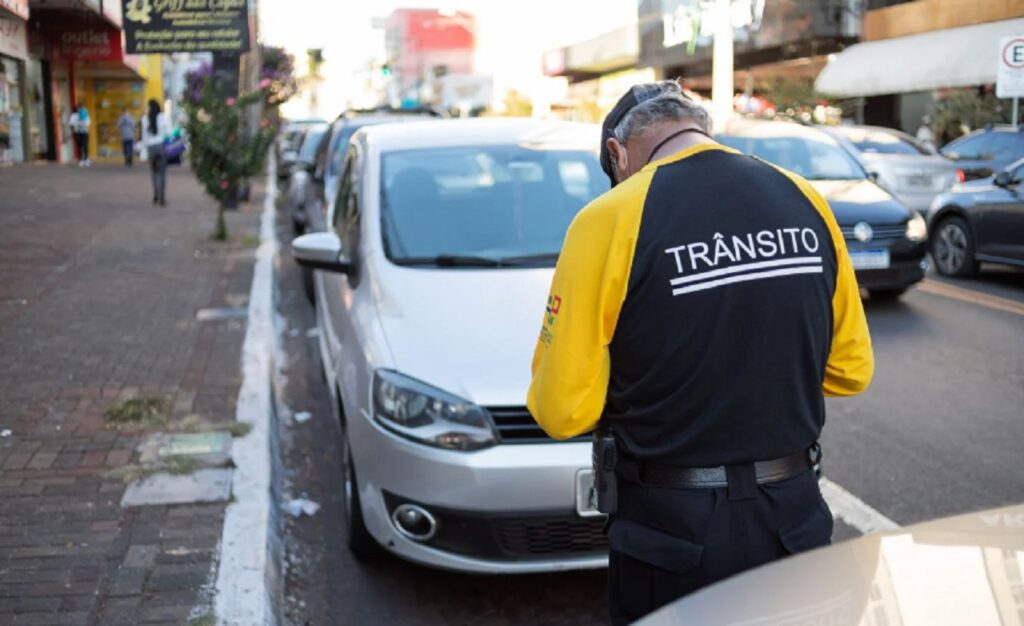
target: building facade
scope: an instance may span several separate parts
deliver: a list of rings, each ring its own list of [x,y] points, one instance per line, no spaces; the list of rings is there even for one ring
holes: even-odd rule
[[[469,75],[473,74],[477,32],[475,17],[467,13],[457,11],[447,12],[431,9],[397,9],[384,22],[387,68],[390,74],[388,97],[392,104],[409,107],[438,103],[440,96],[443,77],[451,75]]]
[[[29,60],[27,26],[29,14],[28,0],[0,0],[0,164],[24,161],[30,153],[32,144],[29,134],[30,93],[27,88],[27,64]]]

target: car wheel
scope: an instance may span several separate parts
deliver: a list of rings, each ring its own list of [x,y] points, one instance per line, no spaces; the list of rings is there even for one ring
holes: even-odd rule
[[[871,299],[877,301],[895,301],[906,292],[907,287],[903,287],[899,288],[869,289],[868,292]]]
[[[292,221],[293,233],[297,236],[304,234],[305,230],[305,226],[303,222],[298,219],[295,212],[293,210],[291,221]]]
[[[346,428],[342,426],[342,445],[343,491],[347,537],[347,545],[352,554],[361,560],[368,560],[378,555],[380,551],[380,546],[366,528],[357,486],[356,471]]]
[[[962,218],[953,216],[942,220],[931,239],[932,256],[938,270],[941,274],[949,276],[965,277],[973,275],[977,272],[978,263],[974,258],[974,246],[973,237],[967,224]]]

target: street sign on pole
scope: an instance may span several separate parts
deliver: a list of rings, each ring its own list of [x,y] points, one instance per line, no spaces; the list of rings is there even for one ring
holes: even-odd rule
[[[1018,98],[1024,96],[1024,35],[1005,37],[1000,40],[996,92],[998,98],[1013,98],[1012,122],[1015,127],[1018,123]]]

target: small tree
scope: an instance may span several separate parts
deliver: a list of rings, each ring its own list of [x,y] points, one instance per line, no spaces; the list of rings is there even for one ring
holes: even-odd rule
[[[1010,122],[1006,108],[1000,100],[990,93],[981,95],[975,90],[958,90],[947,95],[939,101],[933,123],[933,131],[945,143],[960,136],[973,129],[981,128],[990,123]]]

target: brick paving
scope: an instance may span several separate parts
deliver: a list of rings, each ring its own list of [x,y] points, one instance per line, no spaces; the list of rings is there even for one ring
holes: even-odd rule
[[[224,509],[224,504],[161,506],[120,509],[125,483],[106,475],[110,470],[138,461],[135,449],[145,432],[109,429],[103,413],[114,403],[137,396],[160,395],[171,408],[171,424],[193,413],[213,423],[232,421],[240,379],[239,359],[245,320],[198,322],[195,316],[199,308],[245,306],[252,273],[252,244],[258,230],[260,194],[254,192],[253,203],[227,215],[234,243],[209,241],[215,212],[186,169],[171,168],[166,209],[151,206],[147,169],[106,166],[83,169],[45,164],[0,168],[0,429],[10,429],[11,435],[0,439],[0,624],[186,624],[210,611],[210,590]]]

